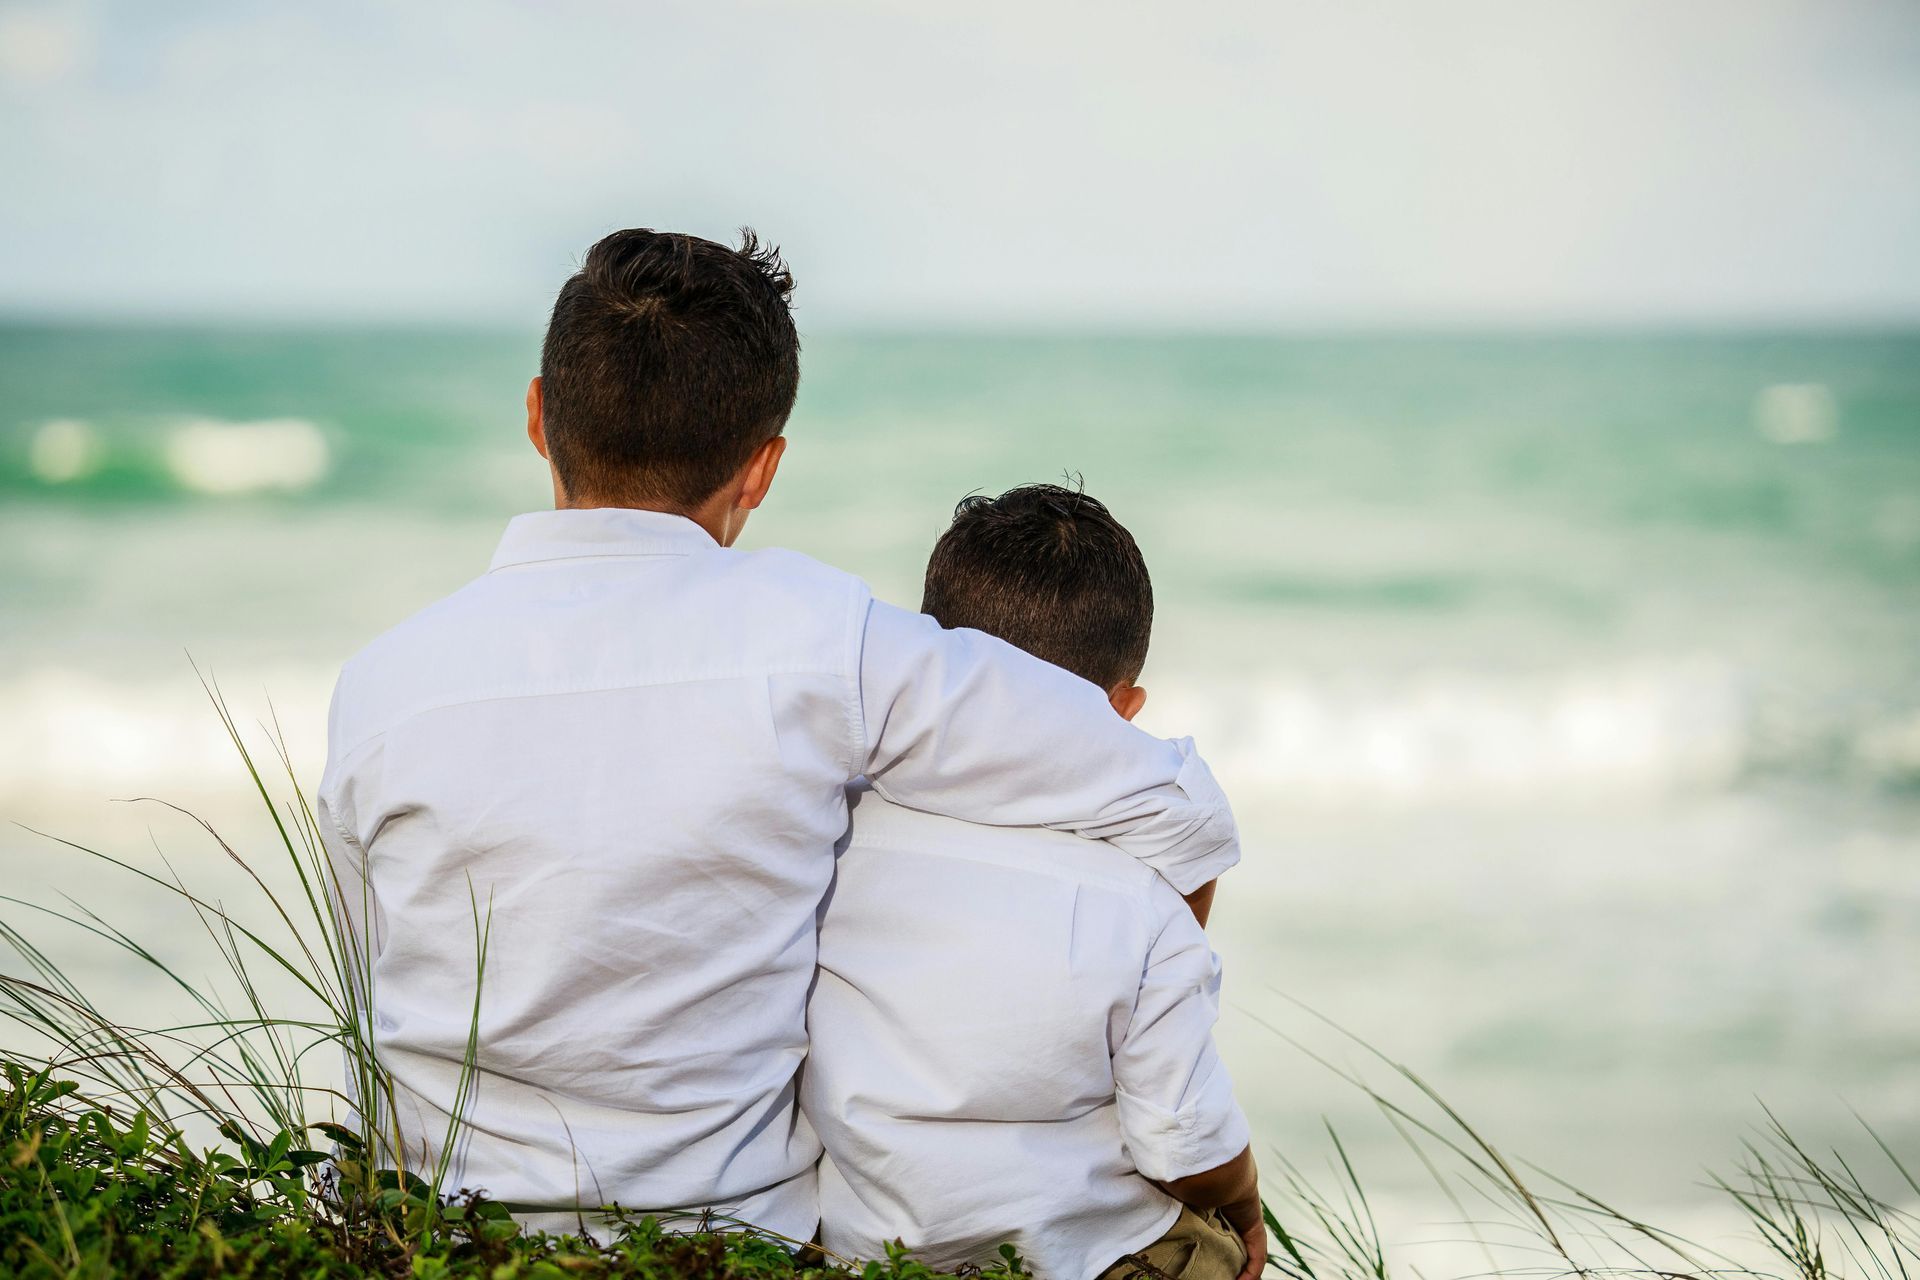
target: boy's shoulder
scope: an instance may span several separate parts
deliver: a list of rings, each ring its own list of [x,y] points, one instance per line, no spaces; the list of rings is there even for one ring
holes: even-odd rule
[[[842,846],[845,855],[915,854],[960,863],[973,863],[1051,882],[1064,882],[1098,891],[1124,903],[1131,913],[1156,919],[1167,910],[1168,903],[1186,909],[1178,893],[1147,865],[1105,842],[1042,827],[987,825],[910,808],[889,800],[868,784],[849,790],[850,827]]]

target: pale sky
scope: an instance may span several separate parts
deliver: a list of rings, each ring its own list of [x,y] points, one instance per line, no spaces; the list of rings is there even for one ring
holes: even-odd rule
[[[1266,0],[1247,3],[819,0],[240,2],[0,3],[0,313],[95,316],[462,320],[534,326],[587,242],[618,225],[655,225],[722,237],[747,222],[786,247],[799,279],[803,328],[883,324],[1177,327],[1587,323],[1817,323],[1920,319],[1920,5],[1911,0]]]

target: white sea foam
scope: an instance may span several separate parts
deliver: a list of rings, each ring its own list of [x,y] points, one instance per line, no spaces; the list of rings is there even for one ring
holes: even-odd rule
[[[1152,722],[1168,730],[1195,733],[1226,785],[1300,803],[1441,804],[1500,802],[1551,794],[1572,797],[1657,796],[1726,786],[1740,775],[1749,758],[1753,718],[1734,672],[1713,662],[1682,660],[1530,676],[1437,671],[1397,680],[1270,675],[1232,686],[1188,685],[1153,691]]]
[[[86,478],[98,468],[105,452],[96,432],[87,421],[71,418],[57,418],[44,423],[35,431],[29,446],[28,463],[35,476],[48,484],[62,484]]]
[[[266,491],[298,491],[309,487],[326,476],[332,462],[326,438],[316,425],[304,419],[285,418],[244,422],[196,419],[177,427],[167,441],[165,454],[168,467],[179,484],[206,494],[227,495]]]
[[[1726,789],[1783,748],[1767,740],[1769,718],[1734,669],[1710,661],[1673,659],[1529,675],[1437,670],[1396,679],[1273,671],[1244,680],[1153,685],[1145,725],[1156,732],[1192,734],[1230,791],[1280,804],[1334,808],[1349,806],[1442,807],[1661,798]],[[55,793],[92,797],[225,787],[232,780],[233,752],[192,678],[118,683],[60,667],[44,667],[0,683],[0,800]],[[265,714],[269,693],[298,752],[317,769],[332,669],[289,665],[226,675],[243,721]],[[1877,779],[1920,775],[1920,711],[1904,709],[1833,727],[1806,748]]]
[[[0,801],[8,815],[55,806],[62,797],[89,804],[135,795],[178,797],[245,791],[235,785],[240,764],[204,692],[190,676],[149,683],[112,681],[62,667],[28,671],[0,684]],[[231,698],[236,720],[245,727],[268,715],[267,698],[254,691],[268,690],[304,779],[316,778],[332,674],[318,669],[287,667],[234,675],[227,688],[250,691]]]
[[[1755,429],[1765,438],[1777,444],[1790,445],[1826,443],[1838,434],[1840,419],[1838,403],[1831,390],[1822,383],[1785,383],[1766,386],[1756,397],[1753,410]]]
[[[1891,777],[1920,778],[1920,709],[1911,713],[1871,726],[1859,735],[1853,744],[1857,762],[1874,774]]]

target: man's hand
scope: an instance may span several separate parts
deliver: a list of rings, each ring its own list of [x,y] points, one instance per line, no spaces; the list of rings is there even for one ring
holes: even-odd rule
[[[1248,1260],[1236,1280],[1258,1280],[1267,1264],[1269,1247],[1266,1227],[1259,1197],[1257,1191],[1250,1199],[1222,1207],[1221,1212],[1245,1244]]]
[[[1258,1187],[1258,1174],[1250,1146],[1232,1160],[1211,1170],[1159,1185],[1176,1199],[1204,1215],[1208,1210],[1218,1210],[1245,1244],[1249,1260],[1236,1280],[1257,1280],[1268,1261],[1268,1246]]]

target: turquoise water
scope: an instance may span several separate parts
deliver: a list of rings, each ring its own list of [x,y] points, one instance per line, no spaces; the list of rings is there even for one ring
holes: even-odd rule
[[[1248,835],[1246,865],[1224,888],[1215,934],[1229,967],[1224,1040],[1261,1133],[1315,1165],[1322,1111],[1349,1127],[1369,1176],[1396,1194],[1405,1234],[1447,1214],[1364,1105],[1261,1025],[1311,1026],[1281,993],[1307,1001],[1417,1067],[1513,1149],[1635,1204],[1693,1213],[1699,1165],[1730,1158],[1761,1094],[1817,1141],[1850,1125],[1842,1099],[1914,1150],[1920,1130],[1920,335],[1203,338],[811,337],[788,463],[745,543],[791,545],[866,576],[884,596],[914,604],[924,554],[957,497],[1072,472],[1131,525],[1149,557],[1160,605],[1144,723],[1161,733],[1195,733],[1233,793]],[[246,800],[181,650],[212,666],[237,702],[277,709],[303,765],[318,761],[331,669],[382,627],[483,569],[501,521],[546,499],[543,472],[519,433],[535,335],[57,330],[0,329],[0,817],[142,847],[147,828],[110,797],[161,793],[244,823]],[[66,884],[74,869],[19,832],[0,836],[0,878],[34,887]]]

